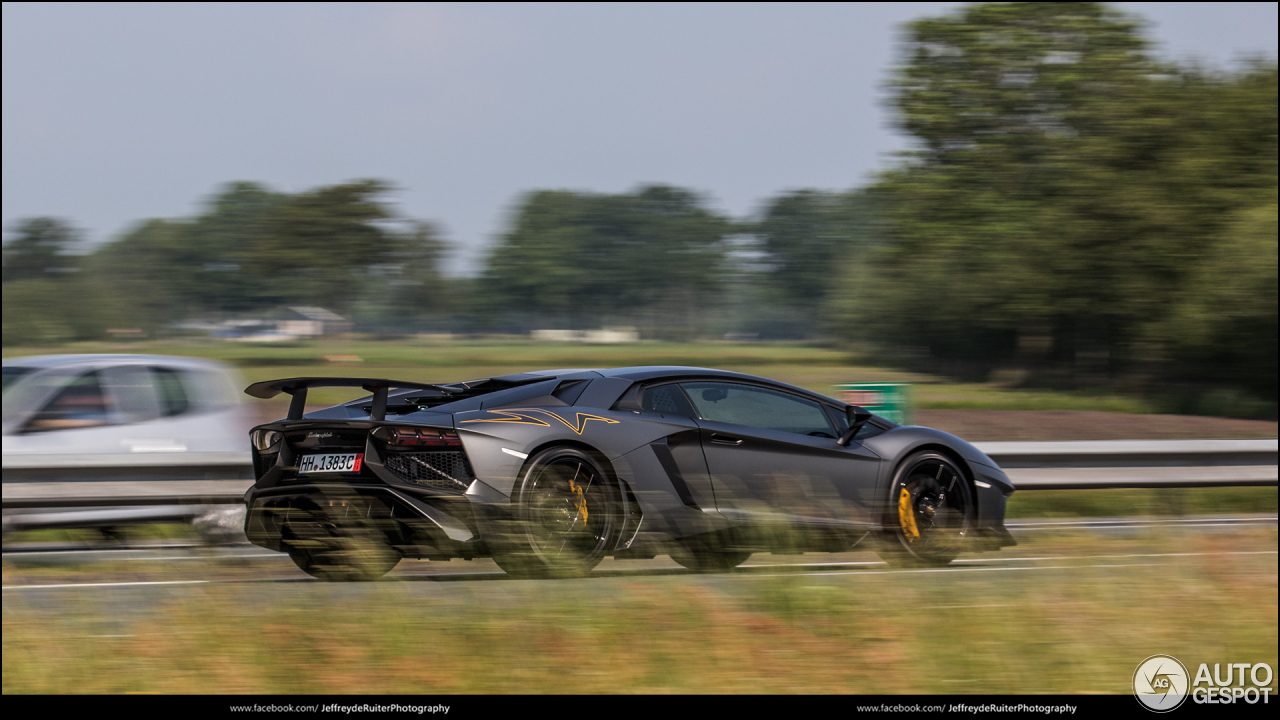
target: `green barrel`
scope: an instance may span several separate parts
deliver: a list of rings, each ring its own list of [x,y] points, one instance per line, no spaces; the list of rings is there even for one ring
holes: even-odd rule
[[[908,425],[913,423],[913,410],[911,398],[911,385],[907,383],[844,383],[835,385],[838,397],[845,402],[862,407],[875,414],[902,425]]]

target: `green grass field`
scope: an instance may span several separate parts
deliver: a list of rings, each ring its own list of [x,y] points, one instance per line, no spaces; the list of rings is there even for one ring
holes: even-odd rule
[[[1016,562],[944,573],[885,573],[883,566],[806,576],[779,571],[714,575],[632,575],[575,580],[426,582],[412,578],[360,584],[226,582],[211,585],[6,592],[3,613],[3,693],[1018,693],[1128,693],[1134,667],[1149,654],[1170,653],[1187,664],[1232,660],[1277,664],[1276,530],[1272,528],[1204,533],[1156,531],[1110,537],[1062,533],[1001,551],[1002,556],[1042,558],[1031,566]],[[128,578],[175,579],[196,571],[190,563],[146,563],[148,574]],[[57,569],[61,581],[119,577],[100,567]],[[59,581],[16,569],[6,561],[4,584]],[[779,562],[776,556],[758,555],[750,562]]]

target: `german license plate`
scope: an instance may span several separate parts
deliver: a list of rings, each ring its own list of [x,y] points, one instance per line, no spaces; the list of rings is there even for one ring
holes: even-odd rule
[[[304,455],[299,464],[299,474],[340,473],[359,473],[364,453],[348,453],[346,454],[318,454]]]

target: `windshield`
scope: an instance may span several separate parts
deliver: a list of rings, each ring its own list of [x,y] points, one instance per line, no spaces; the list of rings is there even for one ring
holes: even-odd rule
[[[76,377],[75,373],[59,368],[35,372],[41,368],[4,366],[3,410],[2,419],[6,432],[10,432],[12,423],[21,420],[37,409],[58,390]],[[21,371],[11,375],[10,371]]]
[[[17,366],[3,366],[3,393],[7,394],[9,390],[18,379],[34,370],[34,368]]]

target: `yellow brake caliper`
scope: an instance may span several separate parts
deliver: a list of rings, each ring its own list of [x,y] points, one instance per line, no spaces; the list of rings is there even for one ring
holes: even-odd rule
[[[585,526],[588,515],[587,505],[584,492],[581,487],[576,485],[571,478],[569,481],[571,491],[577,495],[574,504]]]
[[[902,488],[899,498],[898,509],[900,524],[909,542],[914,542],[919,539],[920,535],[918,528],[915,521],[911,495],[907,488]]]

